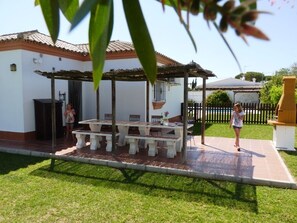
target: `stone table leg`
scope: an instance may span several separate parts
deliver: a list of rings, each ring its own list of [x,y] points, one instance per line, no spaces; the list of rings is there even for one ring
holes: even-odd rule
[[[139,153],[138,140],[138,139],[133,138],[129,138],[128,141],[129,145],[130,143],[129,148],[129,154],[133,154],[133,155],[137,153],[138,151]]]
[[[144,135],[143,136],[151,134],[150,133],[150,127],[144,126],[138,126],[138,129],[140,133],[140,135]],[[147,144],[146,140],[140,140],[140,143],[143,148],[147,148]]]
[[[126,145],[126,140],[125,136],[129,134],[128,133],[129,127],[128,126],[118,125],[118,129],[120,134],[118,144],[119,142],[119,146],[123,146]]]
[[[83,134],[76,133],[77,143],[76,144],[76,148],[80,149],[86,146],[85,139],[85,135]]]
[[[183,143],[182,144],[182,139],[176,142],[176,150],[177,152],[181,152],[182,151],[182,147]],[[183,130],[181,129],[175,129],[175,136],[179,137],[183,137]]]
[[[146,139],[146,143],[148,144],[149,148],[148,152],[148,156],[154,156],[159,153],[158,152],[158,151],[156,147],[157,145],[156,141],[153,139]]]
[[[107,145],[106,146],[106,150],[107,152],[111,152],[112,150],[112,136],[110,135],[111,136],[106,136]]]
[[[100,148],[99,137],[99,136],[94,135],[96,134],[91,134],[90,137],[90,149],[93,150],[97,150],[97,148]]]
[[[174,141],[167,141],[167,158],[174,158],[176,154],[176,142]]]

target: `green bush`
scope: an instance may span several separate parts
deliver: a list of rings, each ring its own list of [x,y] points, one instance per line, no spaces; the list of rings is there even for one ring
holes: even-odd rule
[[[215,91],[207,97],[206,102],[207,105],[209,105],[224,106],[231,105],[231,103],[232,103],[226,91],[219,90]]]
[[[277,104],[279,101],[281,97],[282,93],[282,87],[280,86],[272,86],[270,90],[270,100],[273,104]]]

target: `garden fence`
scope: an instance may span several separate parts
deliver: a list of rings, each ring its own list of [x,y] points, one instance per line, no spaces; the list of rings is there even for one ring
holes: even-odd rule
[[[254,103],[241,103],[242,106],[245,112],[245,116],[244,123],[251,124],[267,124],[267,120],[274,118],[276,105],[272,104]],[[206,123],[229,123],[230,119],[233,109],[233,105],[222,106],[216,105],[206,105]],[[188,115],[189,119],[191,119],[196,122],[201,122],[202,118],[202,103],[188,103]],[[181,113],[183,117],[183,104],[182,102]]]

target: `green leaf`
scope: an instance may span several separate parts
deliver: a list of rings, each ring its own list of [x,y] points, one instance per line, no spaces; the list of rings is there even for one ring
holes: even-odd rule
[[[194,39],[189,29],[189,28],[185,22],[182,19],[180,20],[182,24],[186,30],[188,35],[189,35],[190,38],[192,43],[196,53],[197,51],[197,47]],[[175,2],[177,1],[175,0],[168,0],[171,4],[171,5],[174,9],[177,14],[178,16],[179,14],[177,8],[177,6]]]
[[[107,45],[108,48],[108,45],[111,39],[113,28],[114,18],[113,20],[114,16],[114,11],[113,0],[111,0],[111,5],[110,14],[109,21],[108,30]]]
[[[213,22],[214,25],[216,29],[220,35],[224,42],[228,48],[230,52],[235,60],[241,73],[242,73],[242,69],[240,64],[234,52],[226,39],[221,31],[219,27],[216,23],[217,22]]]
[[[178,5],[178,1],[176,0],[165,0],[164,3],[164,5],[170,6],[171,7],[176,6]],[[180,8],[182,9],[180,10],[187,11],[188,9],[188,7],[184,6]],[[201,8],[201,4],[200,3],[199,12],[203,12],[203,8]],[[162,5],[162,0],[156,0],[156,1],[161,3]]]
[[[61,10],[68,21],[71,22],[75,14],[79,7],[79,0],[59,0],[59,5]]]
[[[254,10],[258,9],[257,8],[257,0],[240,0],[240,2],[241,4],[249,7],[249,9]]]
[[[136,52],[141,63],[145,73],[148,79],[151,83],[155,82],[157,74],[157,67],[156,56],[153,44],[147,27],[142,12],[140,5],[138,0],[123,0],[123,5],[126,18],[130,33]]]
[[[70,30],[72,30],[86,17],[88,13],[90,13],[93,8],[96,7],[97,3],[98,5],[100,1],[98,0],[85,0],[80,7],[76,13],[71,23],[72,23],[71,26]]]
[[[179,4],[178,3],[178,1],[176,0],[165,0],[164,3],[164,5],[171,6]],[[157,1],[161,3],[163,2],[160,0],[155,0]],[[186,9],[185,7],[184,9]]]
[[[89,40],[90,54],[92,59],[93,69],[93,77],[94,89],[95,91],[98,87],[102,78],[105,58],[106,53],[106,49],[108,45],[110,36],[110,30],[112,26],[110,21],[111,19],[110,17],[113,11],[112,7],[113,7],[113,0],[107,0],[102,3],[98,2],[91,11],[90,23],[89,28]]]
[[[59,31],[59,22],[60,24],[59,15],[59,5],[58,0],[39,0],[40,5],[43,13],[44,18],[46,22],[47,26],[48,29],[53,42],[55,43],[58,37]]]
[[[107,48],[109,43],[111,39],[113,28],[113,24],[114,20],[113,19],[114,13],[113,4],[113,0],[111,0],[110,3],[110,10],[109,21],[107,29],[107,41],[106,48]],[[92,31],[93,25],[93,20],[91,23],[91,20],[94,18],[91,18],[90,23],[89,38],[89,41],[90,39],[90,37],[94,36],[93,35],[93,29]],[[93,48],[97,46],[95,46],[93,47],[90,45],[97,41],[92,42],[94,41],[90,41],[89,42],[90,49],[92,49],[97,50]],[[101,14],[97,15],[100,16],[100,15]],[[96,7],[95,5],[94,8]],[[92,26],[91,24],[92,23]]]

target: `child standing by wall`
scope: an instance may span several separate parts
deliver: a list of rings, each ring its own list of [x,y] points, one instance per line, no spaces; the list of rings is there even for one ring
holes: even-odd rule
[[[64,113],[66,126],[66,139],[68,139],[70,133],[70,135],[72,135],[72,139],[74,139],[74,135],[73,137],[72,133],[75,119],[75,114],[76,114],[74,109],[72,108],[72,104],[70,103],[68,103],[66,109]]]
[[[243,127],[243,122],[245,113],[244,112],[240,104],[238,103],[236,103],[233,108],[233,110],[230,121],[230,128],[233,127],[235,134],[235,143],[234,145],[237,149],[237,151],[240,151],[240,147],[239,143],[240,135],[241,128]]]

